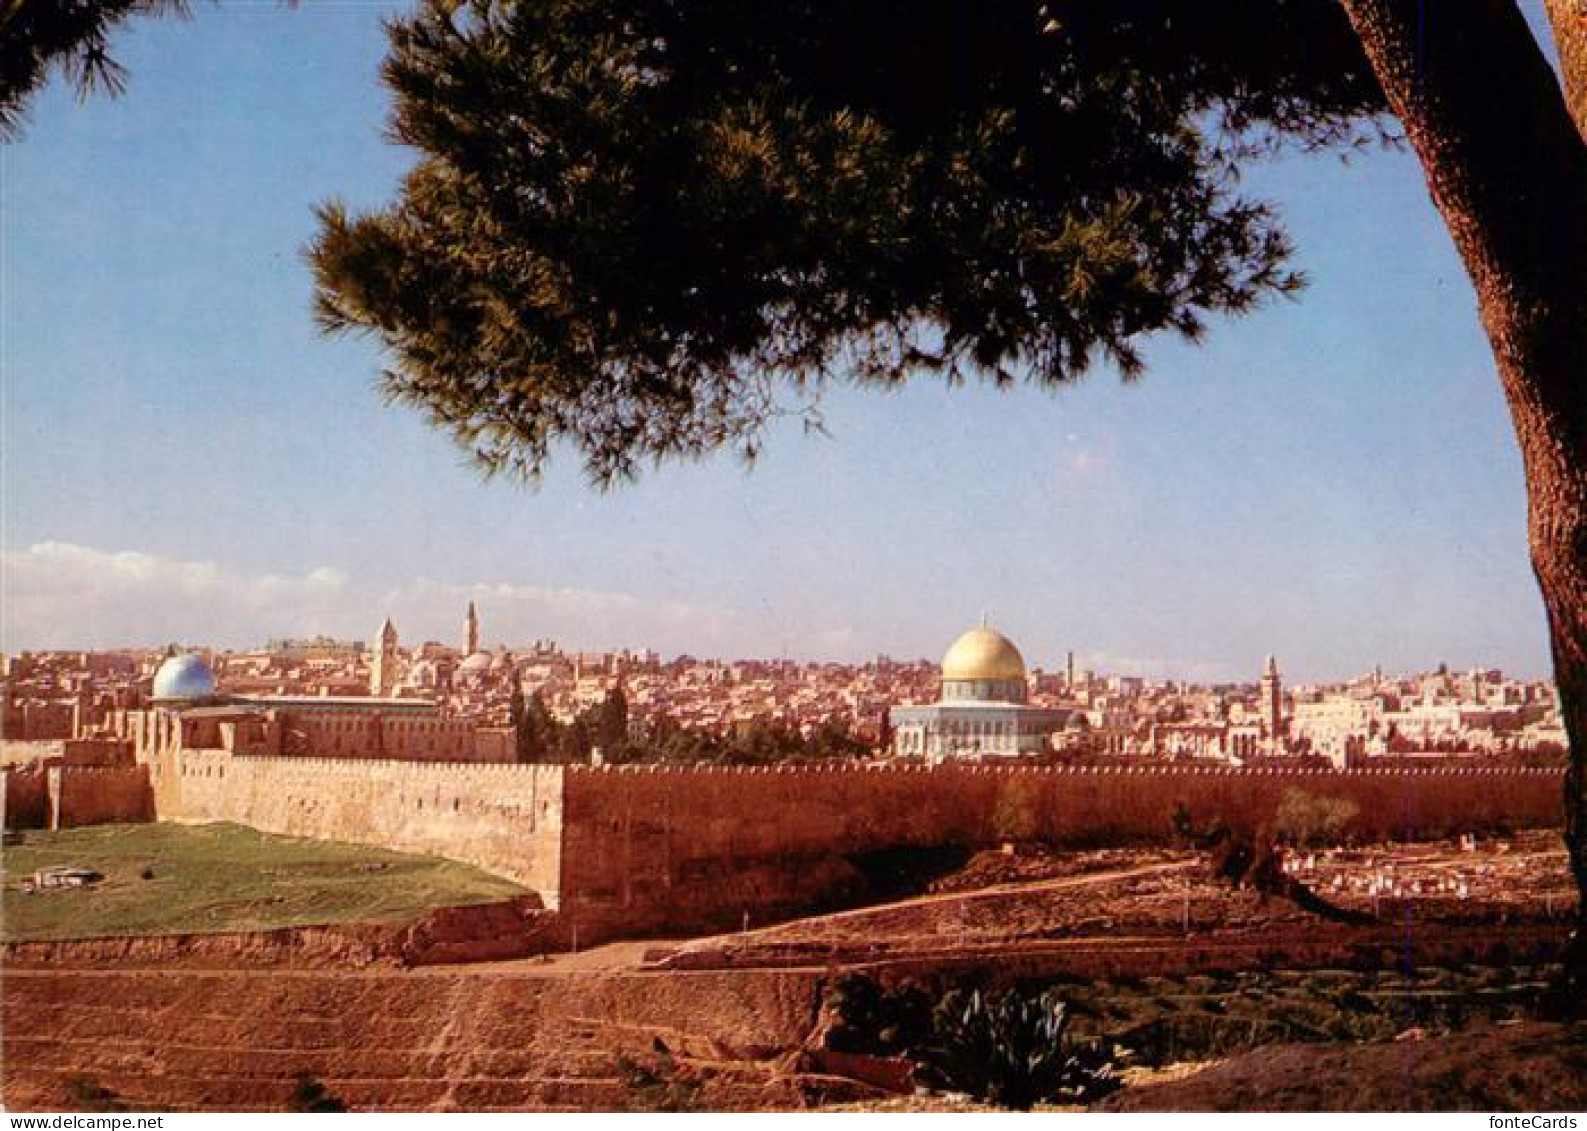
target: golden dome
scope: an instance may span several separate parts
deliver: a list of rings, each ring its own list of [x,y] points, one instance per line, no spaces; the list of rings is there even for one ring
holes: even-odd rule
[[[1000,633],[981,625],[968,631],[957,639],[945,654],[942,663],[942,678],[946,681],[1026,681],[1026,668],[1022,655],[1012,642]]]

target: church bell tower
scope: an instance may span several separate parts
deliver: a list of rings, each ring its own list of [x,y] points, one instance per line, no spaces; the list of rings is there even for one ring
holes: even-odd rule
[[[1276,754],[1284,752],[1285,719],[1283,709],[1282,681],[1275,657],[1268,655],[1260,686],[1260,706],[1264,735],[1268,742],[1271,752]]]
[[[388,697],[395,691],[398,662],[398,637],[396,629],[388,616],[384,621],[379,632],[378,649],[374,655],[370,669],[370,692],[373,697]]]

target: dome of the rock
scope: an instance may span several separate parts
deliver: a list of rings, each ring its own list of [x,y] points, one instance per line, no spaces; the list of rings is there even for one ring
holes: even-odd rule
[[[984,626],[979,626],[964,633],[947,650],[942,663],[942,678],[946,681],[1024,681],[1026,677],[1025,661],[1017,648],[1005,635]]]

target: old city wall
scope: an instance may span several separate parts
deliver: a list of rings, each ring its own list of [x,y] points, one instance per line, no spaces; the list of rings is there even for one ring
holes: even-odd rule
[[[50,808],[47,773],[42,765],[27,766],[7,766],[0,775],[0,827],[7,829],[34,829],[48,827]]]
[[[447,719],[426,715],[411,717],[375,713],[329,712],[294,710],[283,713],[293,755],[308,754],[337,758],[361,758],[424,761],[469,762],[483,760],[476,752],[476,725],[470,720]]]
[[[52,828],[66,828],[100,824],[145,822],[155,819],[154,800],[146,768],[142,766],[124,766],[65,765],[48,769]]]
[[[148,821],[154,819],[154,800],[144,766],[77,765],[37,765],[8,768],[3,776],[4,790],[1,812],[5,829],[66,828],[97,824]]]
[[[63,763],[70,766],[108,766],[131,767],[135,762],[132,742],[127,740],[110,738],[80,738],[66,740],[62,743],[61,756]]]
[[[6,816],[13,827],[160,819],[234,821],[270,832],[368,844],[456,859],[514,879],[536,892],[584,940],[662,930],[695,931],[769,920],[865,893],[866,854],[899,848],[981,847],[1012,839],[1042,839],[1066,847],[1168,843],[1173,809],[1183,803],[1199,825],[1215,818],[1250,829],[1266,824],[1297,799],[1323,808],[1343,833],[1362,839],[1414,839],[1560,823],[1563,774],[1558,770],[1438,769],[1311,771],[1289,769],[823,766],[763,768],[522,766],[254,756],[190,749],[131,767],[53,767],[43,773],[6,773]]]
[[[232,756],[223,751],[188,751],[160,768],[161,784],[162,819],[235,821],[268,832],[374,845],[459,860],[516,880],[538,893],[554,908],[559,887],[562,816],[562,768],[553,766],[474,765],[376,760]]]
[[[745,913],[757,922],[843,896],[860,879],[853,857],[893,847],[986,846],[1005,839],[1038,838],[1069,847],[1170,842],[1172,810],[1182,802],[1199,824],[1215,818],[1250,829],[1271,821],[1290,795],[1334,800],[1333,812],[1346,834],[1365,839],[1412,839],[1560,823],[1563,773],[1553,770],[1472,770],[1326,771],[1175,768],[889,767],[833,765],[755,769],[659,767],[569,768],[564,803],[562,914],[588,938],[649,930],[693,930],[737,925]]]

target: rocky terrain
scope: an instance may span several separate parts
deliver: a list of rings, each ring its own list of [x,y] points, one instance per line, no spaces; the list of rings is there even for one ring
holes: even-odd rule
[[[1214,886],[1185,858],[1108,853],[1048,860],[1020,851],[973,859],[925,893],[883,906],[834,913],[708,939],[622,943],[573,954],[482,963],[471,938],[533,929],[471,916],[434,918],[423,941],[444,965],[408,967],[398,958],[309,945],[279,950],[198,940],[61,943],[9,954],[0,988],[4,1017],[4,1101],[10,1110],[102,1106],[172,1109],[284,1109],[304,1073],[355,1110],[793,1109],[844,1103],[880,1104],[910,1088],[906,1064],[837,1054],[824,1045],[830,987],[855,972],[889,983],[1056,981],[1069,985],[1095,1031],[1153,1032],[1163,1058],[1269,1027],[1275,1041],[1324,1031],[1367,1040],[1426,1027],[1427,1088],[1394,1094],[1389,1066],[1382,1087],[1359,1093],[1364,1106],[1436,1103],[1441,1031],[1522,1014],[1565,930],[1564,856],[1545,838],[1479,846],[1429,845],[1294,860],[1317,888],[1380,916],[1370,927],[1321,922],[1285,901]],[[1172,1108],[1291,1102],[1277,1091],[1234,1091],[1215,1067],[1168,1082],[1149,1074],[1113,1102]],[[1569,1037],[1501,1027],[1493,1041],[1532,1040],[1512,1058],[1495,1045],[1484,1055],[1524,1081],[1543,1078]],[[1327,1055],[1405,1066],[1402,1045],[1327,1044]],[[1273,1089],[1293,1073],[1287,1045],[1226,1056],[1271,1056]],[[1346,1106],[1323,1092],[1294,1092],[1295,1106]],[[1450,980],[1392,981],[1399,971],[1451,970]],[[1429,1018],[1394,1013],[1413,996],[1436,1006]]]
[[[715,1108],[799,1106],[806,1102],[781,1069],[784,1054],[802,1044],[814,1020],[819,974],[592,975],[470,968],[440,972],[7,970],[5,977],[5,1103],[12,1111],[68,1106],[83,1079],[135,1106],[176,1110],[284,1108],[299,1073],[310,1073],[353,1109],[454,1110],[597,1109],[623,1106],[628,1100],[630,1067],[665,1053],[699,1081],[700,1103]]]
[[[1106,1111],[1519,1111],[1543,1114],[1587,1110],[1587,1029],[1534,1022],[1476,1027],[1436,1037],[1413,1031],[1390,1043],[1330,1045],[1294,1044],[1258,1049],[1171,1080],[1124,1089],[1099,1105]]]

